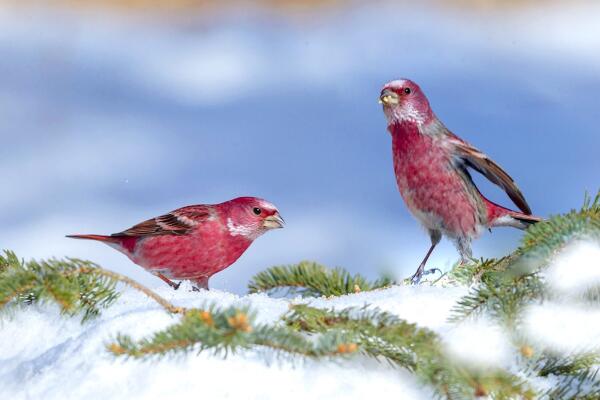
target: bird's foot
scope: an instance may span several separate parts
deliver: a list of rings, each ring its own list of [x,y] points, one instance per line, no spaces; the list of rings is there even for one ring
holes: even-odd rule
[[[422,269],[424,268],[419,268],[417,271],[410,279],[412,285],[419,285],[423,276],[435,273],[437,270],[442,275],[442,271],[438,268],[434,268],[427,270]]]
[[[208,277],[202,277],[195,279],[192,287],[192,291],[198,292],[202,289],[207,290],[209,290],[208,283]]]

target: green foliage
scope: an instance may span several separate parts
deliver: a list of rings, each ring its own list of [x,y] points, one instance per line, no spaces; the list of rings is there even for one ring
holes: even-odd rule
[[[83,312],[83,321],[93,317],[99,313],[101,308],[106,308],[119,296],[115,289],[115,280],[98,273],[99,267],[91,262],[75,259],[68,259],[62,260],[54,259],[39,261],[33,260],[26,262],[19,260],[13,252],[5,251],[4,256],[0,255],[0,309],[10,304],[30,304],[40,302],[54,302],[60,306],[62,312],[71,315]]]
[[[294,357],[298,356],[318,359],[363,354],[409,370],[425,383],[430,384],[442,398],[474,398],[476,393],[485,393],[501,399],[527,395],[532,390],[519,378],[503,370],[473,371],[448,358],[444,352],[440,339],[434,332],[409,323],[391,314],[374,309],[362,308],[350,308],[339,311],[319,309],[305,305],[295,305],[283,318],[285,325],[273,325],[257,324],[253,313],[247,309],[229,308],[221,309],[214,304],[202,309],[189,309],[178,323],[137,342],[126,336],[120,335],[106,348],[115,355],[137,358],[146,358],[193,351],[226,354],[243,349],[271,349],[281,356]]]
[[[334,331],[348,332],[352,335],[351,342],[356,344],[362,354],[387,361],[392,365],[404,368],[414,373],[420,380],[434,388],[439,397],[454,399],[473,398],[477,396],[489,395],[494,398],[505,399],[521,396],[528,396],[532,391],[521,379],[507,372],[498,369],[479,371],[473,370],[448,357],[437,334],[429,330],[407,322],[391,314],[375,309],[352,307],[340,311],[319,309],[305,305],[296,305],[284,318],[287,324],[298,331],[323,334]]]
[[[384,277],[373,282],[369,282],[359,274],[353,275],[341,268],[329,269],[315,262],[304,261],[297,264],[285,266],[275,266],[261,272],[254,276],[248,286],[250,294],[263,291],[269,292],[279,289],[287,289],[288,294],[300,294],[306,297],[311,296],[338,296],[355,292],[372,290],[389,286],[394,283],[392,279]]]
[[[587,195],[581,210],[574,210],[562,215],[557,215],[545,221],[532,225],[526,232],[519,250],[525,256],[538,259],[537,267],[541,267],[555,251],[561,248],[570,241],[582,238],[600,240],[600,190],[593,200]]]
[[[517,322],[523,307],[533,301],[540,300],[544,293],[544,285],[538,274],[529,274],[512,277],[511,275],[503,273],[491,275],[475,288],[471,289],[470,293],[459,299],[453,309],[453,314],[449,320],[453,322],[458,322],[485,312],[506,326],[511,327]]]
[[[135,358],[146,358],[154,356],[195,350],[199,352],[210,351],[216,354],[233,352],[237,350],[255,347],[272,349],[278,353],[315,358],[343,355],[339,349],[346,345],[347,335],[336,332],[331,332],[323,336],[317,341],[312,341],[284,326],[256,324],[254,314],[247,309],[240,309],[233,307],[222,309],[213,304],[203,309],[189,309],[183,316],[180,322],[154,334],[150,337],[136,342],[127,336],[121,335],[117,337],[115,342],[107,346],[108,350],[118,356],[127,356]]]
[[[498,259],[486,259],[482,258],[478,260],[474,259],[468,262],[460,264],[460,263],[457,264],[446,274],[450,282],[462,285],[470,285],[484,281],[491,277],[493,279],[496,272],[503,271],[506,269],[506,265],[514,259],[516,255],[512,255]]]
[[[589,369],[600,363],[600,354],[593,350],[589,352],[583,352],[579,354],[574,354],[566,357],[563,355],[559,355],[551,352],[544,354],[532,365],[532,369],[538,371],[538,376],[561,375],[566,375],[573,376],[578,374],[585,370]]]

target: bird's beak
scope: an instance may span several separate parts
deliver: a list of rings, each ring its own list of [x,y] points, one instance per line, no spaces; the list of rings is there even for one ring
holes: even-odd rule
[[[283,228],[285,223],[284,219],[278,214],[280,213],[276,213],[272,215],[267,217],[263,220],[263,227],[267,228],[268,229],[272,229]]]
[[[388,89],[384,89],[381,94],[379,99],[379,103],[381,104],[388,105],[392,105],[399,104],[399,96],[394,92]]]

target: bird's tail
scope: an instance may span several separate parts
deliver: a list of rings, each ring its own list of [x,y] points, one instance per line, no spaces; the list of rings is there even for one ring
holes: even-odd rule
[[[511,210],[503,207],[490,201],[483,197],[487,209],[488,219],[488,227],[496,227],[505,226],[514,227],[520,229],[524,229],[533,224],[544,220],[540,217],[539,217]]]
[[[137,238],[135,237],[116,235],[106,236],[108,235],[84,234],[77,234],[73,235],[65,235],[69,238],[80,239],[93,240],[102,242],[122,252],[128,256],[134,252],[137,242]]]
[[[66,235],[66,237],[70,238],[79,239],[94,240],[103,242],[114,243],[119,243],[119,242],[118,238],[111,236],[102,235],[90,234],[76,234],[72,235]]]

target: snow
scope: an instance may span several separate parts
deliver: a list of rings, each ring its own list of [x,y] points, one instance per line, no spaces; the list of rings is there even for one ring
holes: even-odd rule
[[[525,320],[526,324],[525,328],[531,337],[535,337],[538,342],[566,354],[575,352],[588,351],[600,344],[600,311],[590,309],[581,305],[567,304],[556,302],[550,302],[543,305],[537,305],[529,307]]]
[[[39,397],[54,399],[75,399],[118,398],[139,399],[195,398],[201,395],[208,398],[261,399],[303,399],[307,397],[339,399],[362,399],[379,392],[383,395],[391,393],[402,393],[399,398],[414,399],[430,397],[430,391],[418,386],[413,376],[404,371],[391,369],[384,364],[366,358],[321,362],[301,360],[292,361],[272,360],[266,363],[262,356],[265,351],[245,351],[225,358],[202,354],[179,355],[161,360],[145,361],[116,359],[105,351],[104,345],[119,332],[141,338],[174,322],[176,318],[168,315],[157,305],[136,292],[127,290],[118,302],[99,318],[82,326],[76,318],[61,318],[54,306],[33,307],[25,312],[18,312],[3,321],[0,330],[0,342],[13,344],[0,349],[0,385],[6,398],[19,399]],[[288,300],[270,298],[263,294],[239,296],[219,291],[190,292],[188,286],[176,292],[165,288],[157,288],[159,293],[177,304],[189,307],[200,307],[207,302],[217,302],[222,305],[251,306],[258,311],[258,322],[272,322],[288,310]],[[337,307],[360,305],[377,296],[372,292],[329,300],[319,300],[320,304]],[[407,288],[413,295],[417,293],[413,288]],[[456,298],[461,292],[451,290]],[[390,293],[398,292],[396,287]],[[299,298],[293,302],[305,301]]]
[[[575,295],[580,294],[586,290],[600,286],[600,248],[595,244],[588,241],[578,241],[569,244],[555,260],[553,264],[548,270],[547,275],[548,282],[554,290],[566,295]]]
[[[20,399],[36,398],[55,399],[134,399],[192,398],[294,399],[317,398],[342,399],[387,398],[391,394],[400,399],[429,399],[433,394],[407,372],[361,356],[345,359],[318,362],[300,359],[271,358],[267,349],[242,351],[226,357],[192,353],[151,360],[118,359],[106,352],[105,347],[119,332],[140,339],[177,321],[177,317],[167,314],[160,306],[136,291],[126,289],[118,301],[98,318],[83,324],[76,318],[62,318],[54,305],[33,306],[9,311],[0,320],[0,381],[3,398]],[[250,307],[257,312],[257,322],[272,323],[288,310],[290,303],[309,303],[315,307],[341,309],[352,306],[372,305],[441,334],[449,354],[478,368],[501,366],[514,372],[519,350],[513,347],[506,332],[485,317],[456,324],[447,321],[457,300],[468,292],[468,287],[402,286],[329,298],[272,298],[263,293],[242,296],[217,290],[192,292],[190,284],[184,284],[177,292],[165,287],[155,288],[158,293],[175,304],[186,307],[202,307],[210,302],[224,306]],[[524,333],[537,344],[560,351],[588,350],[600,342],[600,311],[586,309],[584,304],[569,297],[556,296],[551,302],[530,307],[525,314]],[[577,242],[561,252],[549,270],[582,261],[579,249],[588,255],[598,254],[600,244],[592,242]],[[549,380],[537,378],[534,383],[539,387],[549,386]]]
[[[475,321],[470,321],[458,325],[449,331],[445,338],[447,342],[448,353],[453,356],[458,360],[480,368],[491,367],[502,367],[506,368],[510,366],[511,358],[511,345],[507,337],[500,327],[483,318],[483,319]]]

